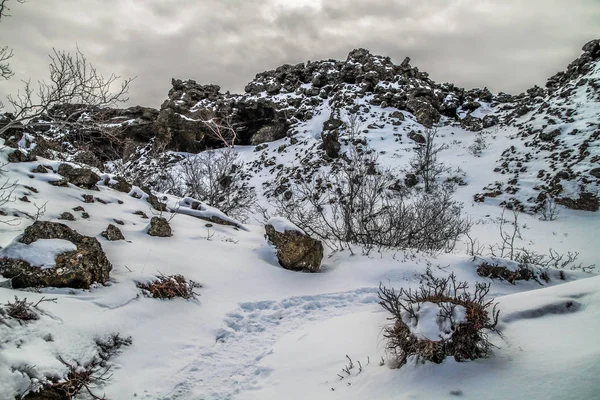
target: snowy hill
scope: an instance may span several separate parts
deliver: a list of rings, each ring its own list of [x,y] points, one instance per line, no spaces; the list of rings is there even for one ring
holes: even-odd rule
[[[436,83],[406,59],[400,65],[362,49],[352,51],[345,61],[328,60],[278,68],[257,75],[242,95],[222,93],[217,86],[177,80],[160,110],[140,108],[98,110],[75,118],[96,123],[80,132],[55,126],[41,131],[22,126],[6,132],[1,153],[2,167],[0,255],[0,361],[0,398],[43,399],[45,390],[86,382],[75,399],[105,395],[109,399],[369,399],[594,399],[600,367],[600,279],[589,266],[599,263],[600,216],[598,212],[600,105],[600,40],[585,44],[582,56],[542,88],[515,96]],[[473,291],[478,282],[487,284],[500,312],[497,327],[484,333],[494,347],[485,357],[459,361],[450,355],[438,363],[411,358],[403,365],[386,344],[391,315],[380,306],[380,286],[417,290],[433,276],[445,277],[452,273]],[[377,244],[350,234],[347,241],[319,236],[335,230],[306,224],[306,215],[289,214],[298,220],[277,224],[274,234],[264,230],[269,217],[286,210],[286,202],[310,202],[301,190],[308,188],[326,214],[344,206],[353,179],[342,178],[354,169],[365,174],[350,176],[365,182],[383,183],[369,194],[384,203],[365,219],[376,220],[400,200],[404,211],[417,213],[448,192],[458,215],[471,229],[448,246],[436,247],[405,239]],[[298,247],[316,245],[324,255],[316,274],[294,270],[281,255],[287,244],[300,236]],[[412,333],[433,341],[456,330],[423,303]],[[153,298],[152,282],[176,275],[183,276],[198,295],[169,299]],[[430,140],[435,140],[439,172],[430,183],[437,188],[428,195],[426,171],[415,169],[415,157]],[[98,267],[105,258],[109,262],[90,284],[69,275]],[[52,277],[53,285],[28,285],[25,278]],[[33,303],[15,314],[15,296]],[[550,218],[540,218],[548,206],[557,207]],[[347,217],[356,222],[362,210],[357,208]],[[70,115],[71,104],[54,111]],[[153,225],[162,217],[169,227]],[[293,232],[278,243],[276,235]]]

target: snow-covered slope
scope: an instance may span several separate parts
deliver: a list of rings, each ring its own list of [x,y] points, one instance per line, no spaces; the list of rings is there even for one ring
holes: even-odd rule
[[[537,88],[519,96],[493,95],[486,90],[465,91],[450,84],[438,84],[405,60],[399,65],[361,49],[353,51],[345,61],[328,60],[280,68],[257,75],[242,95],[222,94],[217,87],[177,81],[161,110],[136,109],[103,111],[132,139],[128,158],[109,160],[105,172],[117,172],[155,189],[171,210],[161,213],[149,204],[146,190],[134,186],[129,193],[110,188],[119,182],[104,174],[96,190],[48,184],[63,178],[55,172],[63,159],[102,168],[103,143],[85,153],[75,140],[57,148],[51,141],[71,140],[70,132],[31,132],[6,138],[6,144],[23,149],[24,162],[8,162],[2,169],[2,181],[18,182],[10,201],[1,206],[3,226],[0,230],[0,258],[32,249],[14,241],[36,218],[65,223],[80,233],[98,239],[113,267],[107,285],[95,284],[89,289],[48,288],[15,290],[0,278],[0,305],[24,296],[31,302],[56,297],[56,302],[40,302],[37,320],[22,322],[0,316],[0,399],[14,399],[45,379],[64,378],[68,369],[58,358],[83,364],[99,354],[97,342],[117,332],[133,341],[110,360],[112,377],[93,391],[112,399],[180,400],[303,399],[592,399],[597,396],[600,367],[600,281],[597,275],[579,270],[546,270],[548,278],[510,283],[477,275],[477,266],[485,260],[514,268],[516,262],[483,256],[466,255],[467,241],[436,257],[407,250],[355,251],[326,249],[320,273],[309,274],[282,269],[272,245],[265,239],[264,217],[274,212],[273,200],[320,171],[328,173],[344,166],[345,157],[353,148],[372,149],[381,167],[389,168],[401,186],[408,186],[415,146],[428,127],[436,127],[441,161],[448,167],[438,179],[455,184],[454,197],[474,223],[470,235],[484,252],[501,241],[500,231],[510,218],[500,205],[534,212],[547,195],[557,199],[561,216],[555,221],[543,221],[532,212],[518,215],[522,235],[514,244],[541,253],[576,254],[583,265],[600,264],[600,214],[591,212],[598,189],[597,167],[600,112],[598,99],[600,43],[584,46],[584,55],[565,72],[550,79],[547,91]],[[441,364],[411,362],[397,370],[381,336],[390,316],[379,306],[378,286],[417,288],[429,268],[437,277],[453,273],[471,286],[486,281],[499,304],[501,336],[491,332],[490,339],[497,347],[489,358],[460,363],[448,358]],[[254,191],[263,212],[252,210],[243,223],[210,206],[179,194],[186,192],[184,164],[211,152],[195,153],[217,144],[203,134],[201,120],[207,108],[230,113],[241,124],[239,142],[232,150],[242,161],[241,183]],[[201,284],[197,300],[162,300],[145,297],[136,285],[160,275],[180,274]],[[72,248],[60,241],[38,243],[31,260],[50,268],[52,255]],[[172,237],[151,237],[145,215],[171,216]],[[118,224],[126,241],[108,241],[101,234],[109,224]],[[338,154],[325,143],[330,132],[337,133]],[[8,160],[13,148],[2,148],[1,161]],[[64,211],[74,214],[74,221],[58,220]],[[41,164],[53,168],[47,173],[34,172]],[[352,359],[351,373],[341,372]],[[85,203],[84,194],[97,200]]]

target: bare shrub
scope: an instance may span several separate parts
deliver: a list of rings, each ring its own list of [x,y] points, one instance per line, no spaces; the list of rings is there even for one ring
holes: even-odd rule
[[[400,291],[380,285],[379,291],[380,305],[392,315],[393,325],[384,329],[384,336],[387,340],[387,348],[400,367],[406,363],[409,357],[415,356],[419,360],[440,363],[448,356],[452,356],[458,361],[471,360],[487,356],[492,346],[488,337],[489,332],[497,332],[496,328],[499,312],[493,298],[488,298],[490,284],[477,283],[473,292],[469,291],[468,283],[458,281],[453,273],[445,278],[434,277],[429,267],[418,289],[414,290],[401,288]],[[410,328],[417,325],[421,316],[420,312],[425,303],[435,304],[439,309],[436,319],[443,335],[434,339],[416,335]]]
[[[250,187],[245,178],[242,161],[236,153],[229,148],[225,148],[201,153],[187,158],[180,163],[181,172],[173,171],[167,173],[162,182],[162,188],[165,192],[182,197],[192,197],[220,210],[231,217],[246,221],[248,213],[256,203],[256,195],[254,189]]]
[[[437,181],[443,173],[448,172],[448,167],[439,160],[439,153],[448,148],[447,145],[437,143],[438,131],[435,129],[426,129],[424,133],[425,143],[419,145],[414,149],[415,154],[410,163],[414,173],[421,176],[423,180],[425,191],[430,194],[437,184]]]
[[[66,376],[59,379],[55,377],[41,379],[37,378],[33,367],[25,373],[31,378],[31,385],[19,399],[47,399],[68,400],[73,399],[84,393],[90,398],[98,400],[105,400],[106,396],[100,396],[93,391],[98,387],[103,385],[112,377],[110,359],[119,354],[122,347],[132,345],[131,337],[123,338],[117,333],[111,335],[106,339],[100,339],[96,340],[98,354],[91,361],[84,363],[66,361],[62,356],[58,356],[58,360],[67,368]]]
[[[305,179],[294,184],[290,190],[290,195],[277,198],[275,202],[278,214],[288,219],[310,235],[317,237],[332,249],[351,249],[350,244],[359,244],[369,251],[374,248],[412,248],[422,251],[435,252],[452,249],[459,237],[469,229],[470,223],[463,217],[461,205],[452,199],[450,187],[443,186],[435,193],[422,193],[411,197],[406,189],[400,186],[390,170],[378,168],[377,155],[372,151],[350,146],[349,153],[333,164],[330,172],[317,174],[311,179]]]
[[[489,246],[489,255],[496,257],[509,259],[518,262],[521,268],[538,269],[543,269],[547,270],[551,268],[560,269],[580,270],[584,272],[591,272],[595,269],[595,265],[583,265],[583,263],[577,263],[579,256],[579,252],[568,252],[562,255],[550,247],[548,254],[540,253],[525,247],[519,247],[518,243],[523,240],[519,219],[520,213],[516,210],[512,211],[513,215],[512,220],[507,220],[503,217],[505,212],[503,209],[499,227],[501,242],[495,245]],[[547,271],[543,271],[546,273],[541,277],[547,281],[548,277]]]
[[[39,319],[39,313],[40,311],[38,307],[42,302],[56,302],[58,298],[48,298],[42,297],[38,302],[28,302],[26,298],[20,299],[16,296],[14,296],[14,302],[8,301],[2,308],[2,313],[10,317],[20,321],[30,321]]]
[[[476,157],[481,157],[483,151],[489,147],[489,144],[488,144],[484,135],[485,132],[477,132],[472,144],[468,147],[469,152]]]
[[[193,291],[198,288],[202,288],[200,284],[192,280],[188,280],[183,276],[179,274],[166,276],[165,274],[161,274],[153,281],[149,283],[137,283],[137,287],[141,289],[145,296],[154,298],[165,299],[170,299],[180,297],[187,300],[192,299],[196,299],[199,294]]]
[[[495,279],[504,280],[514,285],[516,281],[523,280],[527,281],[531,279],[536,279],[534,271],[525,265],[521,265],[516,270],[512,270],[504,266],[501,266],[497,264],[491,264],[487,262],[483,262],[477,266],[477,274],[480,276]]]
[[[557,219],[560,213],[555,198],[551,197],[546,197],[539,211],[540,216],[540,220],[545,221],[553,221]]]

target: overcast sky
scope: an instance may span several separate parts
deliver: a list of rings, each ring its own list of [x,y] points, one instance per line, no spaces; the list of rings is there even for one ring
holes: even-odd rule
[[[137,76],[130,93],[131,103],[158,107],[166,97],[172,78],[194,79],[200,83],[217,83],[224,89],[239,92],[257,73],[281,65],[329,58],[344,59],[350,50],[362,46],[377,54],[388,55],[398,64],[408,55],[414,64],[438,82],[450,81],[467,88],[488,86],[491,90],[518,93],[536,84],[543,85],[547,77],[562,69],[580,54],[581,45],[591,39],[600,37],[600,0],[222,0],[30,0],[23,5],[11,0],[11,17],[0,22],[0,46],[10,45],[16,53],[11,65],[17,74],[10,82],[0,82],[0,96],[16,91],[20,79],[47,77],[47,54],[52,48],[73,50],[76,44],[100,70],[128,77]]]

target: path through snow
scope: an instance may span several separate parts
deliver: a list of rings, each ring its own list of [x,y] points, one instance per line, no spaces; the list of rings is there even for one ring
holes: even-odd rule
[[[214,399],[225,400],[230,399],[242,390],[249,389],[256,385],[260,378],[268,375],[271,371],[258,365],[259,361],[272,352],[272,346],[282,336],[306,324],[353,312],[357,312],[378,302],[377,288],[363,288],[346,292],[286,298],[280,301],[265,301],[242,303],[237,310],[228,314],[224,322],[225,326],[217,334],[215,345],[204,349],[193,362],[182,369],[172,379],[172,390],[158,398],[167,400]]]

